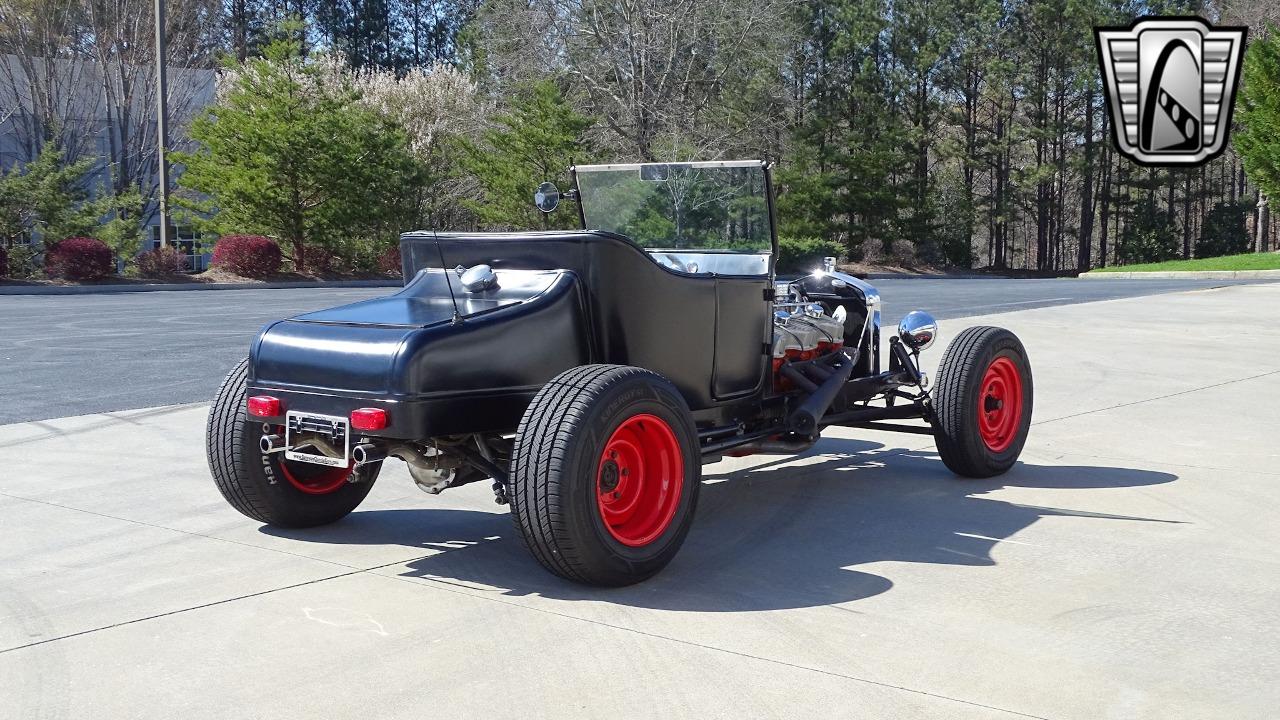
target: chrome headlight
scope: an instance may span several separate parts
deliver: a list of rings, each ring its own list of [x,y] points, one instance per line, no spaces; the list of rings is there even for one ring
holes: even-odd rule
[[[898,334],[905,345],[915,351],[923,351],[932,345],[936,338],[937,332],[937,322],[932,316],[925,312],[916,310],[909,313],[902,319],[898,327]]]

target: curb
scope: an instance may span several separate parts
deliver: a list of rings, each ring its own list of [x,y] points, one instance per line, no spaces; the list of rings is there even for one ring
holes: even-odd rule
[[[1079,279],[1201,279],[1220,280],[1243,279],[1271,279],[1280,280],[1280,270],[1242,270],[1238,271],[1177,271],[1129,272],[1122,271],[1112,272],[1090,272],[1079,275]]]
[[[910,279],[935,280],[975,280],[979,279],[994,280],[1043,279],[1048,280],[1061,279],[1056,277],[1029,277],[1025,278],[992,274],[968,273],[927,274],[923,273],[916,274],[912,273],[872,273],[862,274],[852,273],[856,277],[869,280],[887,280]]]
[[[110,294],[148,292],[236,290],[322,288],[398,288],[404,286],[400,280],[349,280],[326,282],[231,283],[206,283],[130,284],[66,286],[17,285],[13,286],[0,286],[0,295],[61,295]]]

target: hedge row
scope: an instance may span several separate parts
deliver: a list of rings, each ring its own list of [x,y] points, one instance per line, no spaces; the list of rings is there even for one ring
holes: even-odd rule
[[[244,277],[261,278],[279,273],[282,265],[283,254],[276,242],[268,237],[249,235],[229,235],[220,239],[215,246],[213,254],[213,265]],[[401,269],[400,248],[394,245],[375,255],[369,254],[366,249],[353,255],[318,246],[305,248],[302,266],[310,273],[333,271],[343,266],[354,266],[361,269],[374,268],[381,272],[398,273]]]
[[[845,247],[840,242],[813,237],[783,237],[778,239],[779,251],[777,261],[777,269],[782,272],[807,272],[821,267],[823,258],[828,257],[836,257],[838,261],[844,258]]]
[[[95,238],[77,237],[61,241],[45,251],[45,272],[48,277],[75,280],[96,280],[115,273],[116,265],[112,250]],[[270,238],[254,235],[229,235],[221,238],[214,247],[212,262],[214,266],[244,277],[264,278],[279,274],[283,263],[283,254],[278,244]],[[820,266],[823,258],[828,256],[843,257],[844,248],[840,243],[818,238],[798,238],[784,237],[779,239],[778,270],[785,272],[807,271]],[[169,246],[141,253],[134,259],[141,275],[148,277],[160,277],[185,272],[188,268],[185,254],[175,247]],[[307,270],[324,272],[334,268],[338,257],[327,248],[308,248],[304,259]],[[393,273],[401,270],[400,248],[390,247],[369,260],[380,272]],[[8,254],[0,247],[0,277],[7,276]]]
[[[221,238],[215,246],[212,259],[213,265],[243,277],[262,278],[277,274],[280,270],[283,260],[281,250],[275,241],[267,237],[252,235],[229,235]]]

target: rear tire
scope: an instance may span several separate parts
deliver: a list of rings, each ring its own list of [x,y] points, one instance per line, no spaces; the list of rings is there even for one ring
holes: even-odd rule
[[[1002,474],[1015,464],[1025,443],[1031,422],[1033,402],[1032,374],[1025,350],[1017,336],[1003,328],[979,326],[965,329],[949,345],[940,363],[934,397],[934,434],[940,457],[949,469],[963,477],[984,478]]]
[[[547,383],[534,398],[519,425],[511,465],[511,506],[515,525],[533,556],[549,571],[570,580],[597,586],[622,586],[645,580],[666,566],[678,551],[690,528],[700,487],[701,457],[696,429],[684,399],[670,382],[649,370],[618,365],[587,365],[568,370]]]
[[[353,471],[354,482],[346,481],[341,470],[335,476],[333,470],[321,466],[284,460],[282,453],[264,455],[259,446],[261,423],[250,421],[246,411],[248,359],[240,362],[228,375],[220,387],[210,409],[207,426],[206,445],[209,468],[219,490],[229,504],[247,517],[276,527],[303,528],[328,524],[343,518],[358,506],[368,494],[379,472],[381,463],[372,464]]]

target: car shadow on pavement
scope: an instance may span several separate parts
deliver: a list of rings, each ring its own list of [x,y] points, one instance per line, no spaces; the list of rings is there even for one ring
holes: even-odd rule
[[[356,513],[332,527],[305,531],[262,530],[302,541],[327,543],[394,544],[445,551],[407,563],[405,575],[501,592],[509,596],[537,595],[564,600],[588,599],[649,608],[709,612],[759,611],[846,603],[889,591],[892,581],[860,567],[883,561],[969,566],[995,566],[990,550],[998,543],[1046,516],[1077,517],[1083,522],[1180,522],[1173,520],[1089,512],[1021,504],[988,497],[1004,487],[1079,490],[1148,486],[1176,481],[1177,476],[1157,471],[1103,467],[1017,465],[1003,476],[986,480],[960,479],[949,472],[935,455],[855,440],[826,439],[802,458],[787,457],[728,474],[705,474],[694,525],[676,560],[653,579],[624,589],[587,588],[554,577],[539,567],[516,536],[507,514],[441,509],[372,510]]]

